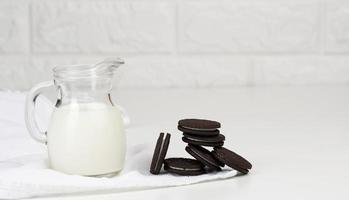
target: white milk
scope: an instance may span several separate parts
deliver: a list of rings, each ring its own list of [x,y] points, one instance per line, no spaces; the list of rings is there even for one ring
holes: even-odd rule
[[[123,167],[124,163],[126,143],[123,124],[120,111],[115,107],[100,103],[84,103],[82,104],[70,104],[56,108],[52,115],[47,134],[48,149],[51,168],[70,174],[89,175],[95,175],[106,174],[120,171]]]

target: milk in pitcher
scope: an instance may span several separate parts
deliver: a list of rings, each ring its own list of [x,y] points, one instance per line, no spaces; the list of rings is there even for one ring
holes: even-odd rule
[[[125,146],[126,145],[123,124],[120,112],[118,108],[114,106],[101,103],[76,103],[61,106],[55,109],[49,125],[47,137],[47,143],[49,151],[49,161],[52,168],[69,174],[90,175],[98,175],[116,172],[122,169],[124,164]]]

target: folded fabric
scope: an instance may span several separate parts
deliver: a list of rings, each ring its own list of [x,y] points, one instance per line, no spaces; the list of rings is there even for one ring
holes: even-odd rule
[[[128,147],[127,152],[125,166],[124,170],[114,177],[89,177],[73,175],[69,175],[50,169],[47,160],[47,151],[45,145],[38,144],[30,138],[25,128],[23,114],[24,94],[18,93],[0,92],[0,110],[2,111],[0,121],[0,199],[13,199],[44,196],[85,193],[102,192],[116,192],[136,190],[142,190],[151,188],[177,186],[228,178],[236,175],[236,171],[232,170],[224,170],[220,172],[213,173],[196,176],[181,176],[165,173],[158,175],[153,175],[149,173],[149,168],[151,160],[154,144],[142,143],[133,145]],[[44,114],[43,121],[48,115]],[[132,130],[132,125],[128,130]]]
[[[236,171],[229,170],[197,176],[180,176],[164,173],[157,175],[153,175],[149,173],[149,169],[151,156],[148,152],[152,152],[151,146],[144,144],[129,147],[125,168],[121,173],[114,177],[88,177],[73,175],[68,175],[49,169],[47,163],[47,159],[45,154],[28,155],[0,162],[0,199],[12,199],[30,197],[46,196],[51,195],[90,192],[117,192],[131,190],[140,190],[159,187],[163,187],[185,185],[207,181],[228,178],[236,175]]]

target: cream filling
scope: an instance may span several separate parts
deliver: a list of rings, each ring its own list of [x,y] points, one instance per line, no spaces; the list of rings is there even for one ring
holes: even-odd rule
[[[169,168],[176,170],[180,170],[189,171],[199,171],[202,169],[193,169],[183,168],[170,166]]]

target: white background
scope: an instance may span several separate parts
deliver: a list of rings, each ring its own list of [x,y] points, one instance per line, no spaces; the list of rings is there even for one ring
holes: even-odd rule
[[[270,85],[333,85],[349,83],[349,2],[345,0],[227,0],[223,1],[195,0],[184,1],[180,0],[147,1],[133,0],[98,1],[94,0],[49,1],[41,0],[0,0],[0,89],[26,90],[40,81],[52,79],[51,67],[62,64],[85,63],[95,63],[105,58],[118,56],[125,59],[126,64],[118,74],[118,83],[121,88],[163,88],[188,87],[193,88]]]

